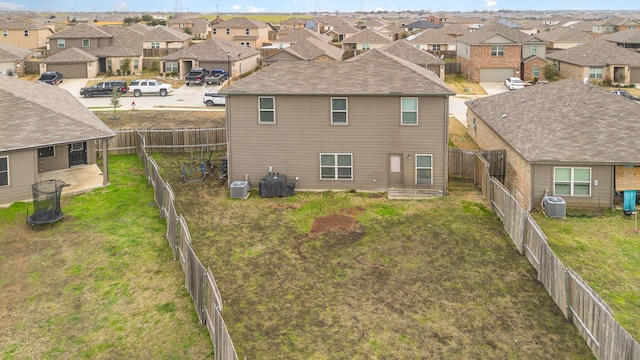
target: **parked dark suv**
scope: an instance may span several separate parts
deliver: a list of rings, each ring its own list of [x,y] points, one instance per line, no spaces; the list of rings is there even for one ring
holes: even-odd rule
[[[209,75],[209,71],[207,69],[201,68],[192,68],[189,72],[185,77],[185,82],[187,86],[193,84],[202,85],[206,76]]]
[[[99,96],[103,95],[110,96],[114,89],[121,94],[127,93],[127,85],[125,81],[104,81],[89,87],[83,87],[80,91],[80,95],[86,98],[94,96]]]
[[[55,85],[59,84],[63,79],[63,75],[60,73],[56,71],[48,71],[50,72],[45,72],[41,74],[40,78],[38,80],[39,82],[43,82],[48,84]]]

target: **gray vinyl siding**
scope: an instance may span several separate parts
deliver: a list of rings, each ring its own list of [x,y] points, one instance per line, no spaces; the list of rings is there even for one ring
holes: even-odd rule
[[[0,204],[9,204],[16,201],[23,201],[28,199],[30,195],[30,188],[32,184],[36,182],[36,171],[34,158],[38,155],[32,150],[20,151],[0,153],[0,157],[8,156],[9,162],[9,186],[0,186]]]
[[[533,166],[533,201],[536,206],[540,206],[545,189],[547,189],[552,196],[553,192],[553,171],[554,167],[586,167],[591,168],[591,196],[570,196],[560,195],[565,200],[567,207],[601,207],[606,208],[613,207],[613,166],[603,165],[592,166],[583,164],[572,164],[544,165],[537,164]],[[594,187],[594,180],[598,180],[598,185]]]
[[[297,188],[306,190],[347,189],[382,191],[387,189],[388,153],[403,153],[404,185],[410,188],[415,182],[415,154],[433,154],[433,170],[434,188],[443,190],[446,179],[445,163],[448,104],[445,97],[419,97],[419,126],[400,126],[400,96],[348,96],[348,125],[330,125],[330,96],[275,96],[276,121],[275,125],[258,124],[258,95],[233,95],[228,97],[227,106],[229,141],[229,161],[230,181],[244,180],[246,174],[251,186],[257,188],[259,181],[268,173],[269,167],[292,180],[298,177]],[[353,155],[353,180],[320,180],[319,153],[348,153]],[[335,97],[345,97],[336,93]]]

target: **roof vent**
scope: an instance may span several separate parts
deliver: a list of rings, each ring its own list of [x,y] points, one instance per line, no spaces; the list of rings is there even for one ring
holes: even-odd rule
[[[500,117],[505,118],[507,117],[507,114],[504,114]]]

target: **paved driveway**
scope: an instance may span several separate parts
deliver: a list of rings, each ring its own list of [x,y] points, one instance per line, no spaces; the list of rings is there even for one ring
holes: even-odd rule
[[[480,85],[486,91],[488,95],[493,95],[501,93],[508,91],[508,90],[504,84],[505,83],[499,82],[481,82]]]
[[[210,89],[218,89],[222,86],[216,85],[205,85],[200,86],[196,85],[188,86],[184,85],[179,88],[174,88],[174,90],[164,97],[157,95],[144,95],[140,97],[135,97],[129,93],[122,95],[119,100],[121,110],[129,110],[135,102],[135,110],[186,110],[219,111],[225,108],[217,107],[207,107],[202,101],[203,94]],[[87,85],[88,79],[66,79],[58,86],[67,90],[73,95],[90,110],[106,110],[113,109],[110,96],[103,96],[87,98],[80,96],[80,88]]]

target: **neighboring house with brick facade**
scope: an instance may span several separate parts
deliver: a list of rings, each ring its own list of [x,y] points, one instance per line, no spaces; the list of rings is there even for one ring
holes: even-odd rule
[[[541,85],[530,86],[523,89],[486,97],[467,102],[468,133],[483,150],[506,150],[506,164],[504,185],[527,211],[539,206],[545,194],[563,197],[568,207],[590,207],[609,208],[614,206],[614,191],[640,189],[640,148],[633,146],[640,131],[640,113],[638,104],[632,101],[596,86],[571,79]],[[622,184],[630,184],[632,188],[625,188]]]
[[[570,78],[581,80],[585,78],[595,82],[605,82],[610,81],[623,84],[634,83],[640,83],[640,53],[633,50],[620,47],[603,39],[599,38],[588,43],[565,50],[554,52],[548,55],[548,59],[552,61],[558,71],[559,75],[565,78]]]
[[[534,66],[528,61],[533,55],[541,59],[546,59],[546,42],[533,35],[529,35],[515,29],[497,23],[489,26],[484,26],[474,32],[457,38],[456,52],[458,61],[461,65],[461,73],[472,81],[481,82],[502,82],[508,77],[517,77],[522,78],[525,73],[533,72],[533,69],[526,69]]]
[[[445,82],[426,69],[378,50],[373,50],[350,60],[336,63],[283,61],[276,63],[234,83],[222,91],[227,95],[227,111],[229,182],[248,179],[252,188],[257,188],[260,181],[270,172],[286,175],[288,180],[295,181],[297,190],[345,190],[372,191],[411,190],[411,196],[420,196],[425,193],[441,196],[447,194],[447,182],[449,97],[454,94]]]
[[[254,20],[242,17],[235,17],[212,26],[212,37],[220,38],[232,41],[235,44],[253,49],[258,49],[268,42],[270,28],[267,24]]]
[[[17,46],[12,45],[0,42],[0,74],[9,74],[24,75],[25,71],[25,63],[30,58],[32,51],[28,49],[24,49]]]

